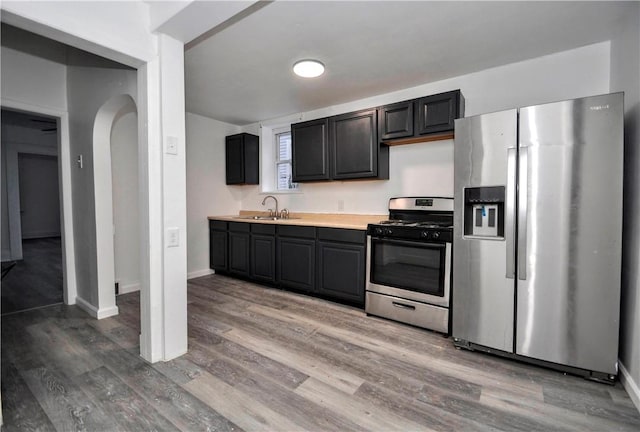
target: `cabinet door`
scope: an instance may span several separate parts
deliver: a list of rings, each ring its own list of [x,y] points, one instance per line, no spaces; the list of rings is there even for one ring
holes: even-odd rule
[[[251,237],[251,277],[254,279],[269,282],[275,282],[275,236],[252,234]]]
[[[229,263],[228,261],[229,272],[243,276],[249,276],[250,264],[250,236],[248,233],[232,232],[230,231],[228,235],[229,247]]]
[[[298,238],[278,237],[277,246],[278,280],[282,286],[309,292],[314,291],[315,285],[314,281],[315,277],[315,240]]]
[[[454,131],[454,120],[460,116],[460,93],[458,89],[455,91],[447,92],[418,99],[418,106],[416,112],[416,126],[418,135],[450,131]]]
[[[228,269],[227,256],[227,232],[225,231],[210,230],[210,268],[219,271],[225,271]]]
[[[291,125],[292,139],[292,172],[293,182],[298,182],[324,180],[329,180],[330,176],[329,165],[328,122],[327,118],[315,120]]]
[[[364,304],[365,278],[365,245],[348,244],[318,241],[318,293],[335,298],[352,301],[360,305]]]
[[[242,135],[235,135],[226,137],[225,142],[226,177],[226,184],[240,184],[244,183],[245,176],[244,169],[245,164],[244,161],[244,152]]]
[[[331,117],[330,122],[331,168],[331,179],[346,179],[376,177],[378,173],[378,153],[379,145],[377,137],[377,111],[374,109]]]
[[[379,138],[381,141],[408,137],[412,137],[414,133],[414,101],[412,100],[380,107],[378,111]]]

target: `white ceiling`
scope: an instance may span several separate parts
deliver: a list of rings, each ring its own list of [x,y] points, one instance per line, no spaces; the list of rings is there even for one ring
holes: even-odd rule
[[[611,39],[617,23],[630,7],[623,2],[494,2],[366,1],[344,2],[308,1],[275,1],[207,33],[208,38],[200,38],[188,45],[185,54],[186,110],[234,124],[242,125],[355,100]],[[315,58],[327,65],[323,77],[312,80],[295,77],[290,69],[293,63],[302,58]]]

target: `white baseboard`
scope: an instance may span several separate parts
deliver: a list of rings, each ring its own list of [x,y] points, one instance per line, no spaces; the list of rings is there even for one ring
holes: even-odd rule
[[[119,294],[126,294],[128,293],[140,291],[140,283],[135,282],[137,283],[133,283],[125,285],[119,285]]]
[[[117,306],[111,306],[113,307],[99,309],[92,305],[88,302],[80,297],[76,297],[76,304],[91,316],[97,319],[101,319],[113,316],[118,315],[119,311]]]
[[[1,252],[1,261],[3,262],[8,261],[12,261],[11,249],[2,249]]]
[[[639,384],[635,382],[633,378],[625,367],[621,361],[619,361],[619,369],[621,373],[620,376],[620,380],[631,399],[639,412],[640,410],[640,388]]]
[[[209,269],[204,269],[202,270],[196,271],[188,273],[187,278],[187,279],[191,279],[204,276],[205,276],[216,273],[213,270]]]

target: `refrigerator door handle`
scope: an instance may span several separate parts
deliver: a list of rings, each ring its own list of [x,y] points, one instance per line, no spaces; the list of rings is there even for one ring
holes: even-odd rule
[[[527,245],[528,201],[528,147],[521,147],[519,151],[518,182],[519,182],[518,193],[518,278],[521,280],[527,280]]]
[[[515,258],[516,254],[515,245],[515,225],[514,221],[515,217],[516,209],[515,203],[516,199],[516,178],[517,152],[516,148],[507,148],[507,182],[506,193],[505,226],[506,256],[506,277],[513,280],[515,276]]]

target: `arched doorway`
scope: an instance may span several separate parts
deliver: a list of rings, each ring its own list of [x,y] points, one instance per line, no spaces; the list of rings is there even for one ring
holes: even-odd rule
[[[96,250],[98,293],[98,309],[96,314],[98,319],[118,314],[115,298],[115,277],[114,232],[113,194],[111,140],[113,128],[119,119],[131,113],[137,113],[135,101],[130,95],[124,94],[111,97],[98,111],[95,118],[93,132],[93,156],[96,238]],[[133,252],[138,256],[138,246]],[[133,187],[137,189],[137,183]],[[134,244],[139,245],[138,240]]]

